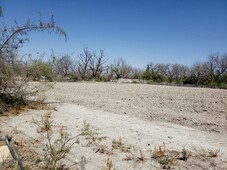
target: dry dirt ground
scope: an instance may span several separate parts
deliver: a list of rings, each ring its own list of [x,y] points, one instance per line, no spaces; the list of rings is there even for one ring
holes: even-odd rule
[[[86,138],[81,138],[81,143],[73,148],[69,159],[71,163],[76,162],[76,168],[89,170],[104,169],[104,165],[107,159],[112,162],[112,169],[120,170],[133,169],[160,169],[170,167],[176,169],[227,169],[227,90],[199,88],[164,86],[137,84],[95,83],[55,83],[54,88],[46,92],[46,101],[50,105],[53,118],[56,123],[66,127],[73,137],[78,134],[83,126],[84,121],[90,124],[93,136],[93,140]],[[37,134],[35,125],[31,123],[32,119],[38,119],[40,115],[50,111],[44,110],[31,110],[23,114],[16,116],[4,117],[0,117],[0,129],[2,133],[11,133],[16,137],[21,138],[38,140],[40,144],[35,144],[34,147],[38,150],[42,150],[43,139]],[[163,158],[154,158],[154,153],[160,145],[167,150]],[[181,160],[181,152],[183,148],[189,151],[190,155],[187,161]],[[217,151],[220,150],[216,156],[212,155],[212,151]],[[117,142],[122,144],[117,147],[112,146]],[[81,167],[81,157],[85,160]],[[178,152],[178,155],[172,154]]]

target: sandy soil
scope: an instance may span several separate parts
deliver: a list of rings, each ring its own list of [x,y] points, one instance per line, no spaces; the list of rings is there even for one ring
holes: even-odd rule
[[[214,89],[196,88],[179,87],[133,84],[96,83],[57,83],[54,89],[47,93],[48,100],[55,100],[67,103],[71,103],[87,107],[92,109],[96,109],[111,112],[118,114],[127,115],[150,121],[156,121],[167,122],[195,128],[200,130],[224,134],[227,130],[227,90]]]
[[[82,156],[86,159],[85,169],[90,170],[103,169],[105,162],[109,155],[113,165],[113,169],[119,170],[130,169],[162,169],[163,165],[157,160],[151,157],[154,152],[154,148],[165,145],[167,150],[172,150],[181,152],[182,148],[188,149],[192,155],[187,161],[178,160],[171,165],[172,168],[189,169],[223,169],[227,168],[227,134],[225,133],[227,129],[227,90],[163,86],[132,84],[94,83],[56,83],[54,88],[46,93],[47,101],[51,106],[54,120],[56,123],[67,127],[68,131],[74,136],[79,133],[84,121],[90,124],[95,137],[105,139],[98,141],[91,141],[87,138],[81,138],[81,144],[75,146],[69,159],[69,162],[77,162],[77,166],[80,170],[80,160]],[[0,117],[0,125],[2,133],[10,133],[19,138],[24,138],[28,140],[37,139],[41,142],[33,146],[38,150],[42,150],[43,139],[36,132],[36,127],[30,122],[33,118],[38,119],[40,115],[49,112],[44,110],[32,110],[24,114],[11,117]],[[125,153],[121,148],[115,149],[110,153],[113,144],[113,140],[119,140],[120,137],[124,146],[131,146],[130,151]],[[207,151],[221,149],[217,157],[213,158],[200,154]],[[129,155],[133,155],[133,158],[127,161],[123,160]],[[145,160],[141,161],[140,150],[144,156]],[[102,149],[107,152],[98,152]]]

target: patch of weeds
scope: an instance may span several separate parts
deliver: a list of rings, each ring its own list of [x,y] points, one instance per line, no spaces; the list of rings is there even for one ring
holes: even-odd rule
[[[183,148],[181,154],[180,152],[180,156],[177,158],[180,160],[187,161],[191,155],[191,154],[187,149]]]
[[[217,150],[208,150],[208,157],[217,157],[220,151],[220,149],[215,149]]]
[[[180,160],[187,161],[191,155],[191,154],[187,149],[183,148],[181,152],[176,151],[172,150],[169,150],[165,148],[165,144],[164,146],[159,146],[158,150],[156,147],[154,150],[151,157],[152,158],[156,160],[162,165],[163,169],[172,169],[175,164],[176,166],[177,160]]]
[[[136,154],[131,152],[126,154],[126,157],[122,159],[125,161],[130,161],[141,162],[145,162],[147,159],[143,153],[142,150],[140,150],[139,155],[140,156],[136,156]]]
[[[214,167],[217,165],[214,160],[208,159],[211,158],[217,157],[220,151],[220,149],[216,150],[209,150],[211,149],[206,150],[202,148],[200,149],[195,149],[194,147],[195,152],[191,152],[188,150],[184,148],[180,151],[169,150],[165,148],[165,145],[155,148],[152,154],[151,158],[155,159],[156,160],[161,164],[163,169],[172,169],[174,165],[176,165],[178,160],[184,161],[186,162],[190,157],[199,158],[200,162],[201,160],[210,161],[210,167]],[[199,166],[196,164],[192,164],[197,166]],[[200,167],[202,166],[200,165],[199,165]]]
[[[164,150],[166,149],[161,146],[159,146],[159,149],[155,148],[153,154],[152,153],[152,158],[156,159],[160,159],[165,156],[165,152],[167,152]]]
[[[135,160],[135,158],[136,158],[134,154],[130,153],[125,155],[127,156],[126,157],[122,159],[125,161],[128,161]]]
[[[99,134],[93,130],[90,124],[85,121],[84,120],[82,127],[80,131],[81,131],[81,137],[82,135],[87,142],[86,144],[82,144],[83,147],[89,147],[95,144],[97,144],[97,142],[99,143],[104,140],[106,140],[107,137],[103,136],[96,136]]]
[[[112,149],[115,150],[113,149],[118,149],[122,151],[123,152],[128,153],[126,152],[130,152],[131,148],[131,145],[127,146],[123,144],[121,137],[117,140],[115,139],[113,139],[112,144]]]
[[[112,150],[108,149],[106,146],[102,145],[98,146],[100,147],[95,151],[95,153],[99,153],[98,152],[103,154],[112,155],[113,154]]]
[[[112,161],[111,162],[110,157],[108,157],[106,161],[104,166],[104,170],[111,170],[113,166]]]
[[[42,167],[43,168],[51,170],[62,169],[66,168],[63,162],[67,157],[74,144],[78,143],[79,142],[79,138],[78,137],[83,134],[82,133],[77,135],[78,136],[73,137],[68,133],[66,131],[63,127],[60,128],[57,137],[53,135],[53,120],[51,114],[52,113],[48,113],[42,116],[41,115],[41,120],[33,120],[33,123],[37,125],[37,132],[47,140],[47,142],[43,148],[44,154],[40,159],[43,164]]]
[[[204,158],[205,159],[209,157],[212,158],[217,157],[220,151],[220,149],[212,150],[210,149],[206,150],[202,148],[198,149],[194,148],[195,153],[194,156],[197,157]]]
[[[91,128],[90,124],[86,122],[86,119],[83,123],[83,126],[81,130],[81,135],[84,136],[88,136],[93,137],[95,133]]]
[[[105,136],[100,136],[102,137],[98,136],[93,136],[92,139],[93,142],[100,142],[98,143],[102,142],[102,141],[107,139],[107,137]]]
[[[145,156],[140,149],[140,154],[137,158],[137,162],[144,162],[146,160]]]

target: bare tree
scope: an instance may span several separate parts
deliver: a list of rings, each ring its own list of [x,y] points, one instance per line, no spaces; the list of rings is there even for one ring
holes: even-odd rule
[[[102,50],[100,50],[100,54],[98,57],[94,51],[93,54],[91,58],[90,57],[89,66],[91,74],[91,77],[93,80],[101,76],[101,75],[106,68],[107,70],[107,66],[105,64],[107,61],[106,57],[105,59],[104,51]]]
[[[167,75],[167,71],[168,65],[159,63],[159,64],[156,65],[157,69],[157,73],[162,77],[163,77],[164,80],[164,77],[168,76]]]
[[[151,79],[155,82],[159,82],[163,81],[166,74],[166,69],[167,71],[166,65],[162,64],[155,64],[151,62],[148,65],[147,63],[146,70],[143,75],[148,78],[145,79]]]
[[[215,80],[215,76],[218,71],[218,66],[219,54],[211,54],[208,56],[208,60],[205,64],[207,69],[209,73],[211,83],[213,83]]]
[[[111,68],[115,75],[117,79],[122,78],[129,78],[132,70],[131,66],[127,65],[124,59],[123,58],[119,58],[112,63],[114,64],[111,64]]]
[[[92,60],[93,54],[87,49],[89,48],[84,48],[83,51],[83,53],[79,54],[78,57],[78,71],[79,75],[81,78],[83,80],[88,77],[89,65],[91,58]]]
[[[142,73],[142,70],[138,68],[132,68],[132,72],[131,70],[132,74],[132,78],[135,79],[139,79]]]
[[[194,82],[191,82],[196,84],[197,85],[204,84],[208,83],[206,82],[208,79],[209,74],[206,68],[206,65],[205,64],[200,62],[195,62],[197,63],[194,63],[190,71],[190,76],[191,76],[193,80],[192,81]]]
[[[217,67],[215,74],[216,80],[217,82],[221,81],[221,77],[224,76],[225,73],[227,73],[227,54],[223,54],[222,56],[218,56],[216,59]]]
[[[105,80],[109,80],[107,81],[113,80],[114,77],[114,73],[112,68],[111,65],[109,66],[107,66],[103,73],[103,78],[104,76]]]
[[[57,73],[61,75],[66,76],[69,74],[70,69],[72,65],[72,60],[70,55],[64,55],[64,56],[58,59],[57,60],[56,65],[56,69]]]
[[[187,68],[185,66],[178,64],[167,64],[166,67],[166,74],[170,83],[172,83],[174,81],[180,81],[181,78],[185,75],[186,71]]]

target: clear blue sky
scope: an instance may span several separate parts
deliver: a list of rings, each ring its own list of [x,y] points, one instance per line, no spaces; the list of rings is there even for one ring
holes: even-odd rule
[[[15,18],[19,23],[23,23],[27,18],[37,20],[41,12],[43,20],[48,20],[51,14],[55,14],[56,23],[66,31],[68,36],[67,42],[57,36],[52,36],[45,33],[31,33],[29,37],[31,42],[26,43],[22,49],[23,53],[50,52],[51,47],[57,52],[73,54],[75,56],[82,51],[83,47],[87,46],[91,50],[97,51],[101,49],[105,50],[107,57],[111,60],[120,57],[124,58],[129,64],[143,68],[148,62],[179,63],[189,65],[196,61],[202,61],[206,59],[209,54],[218,52],[222,53],[227,52],[227,0],[57,0],[0,0],[0,4],[4,9],[4,22],[9,26]]]

